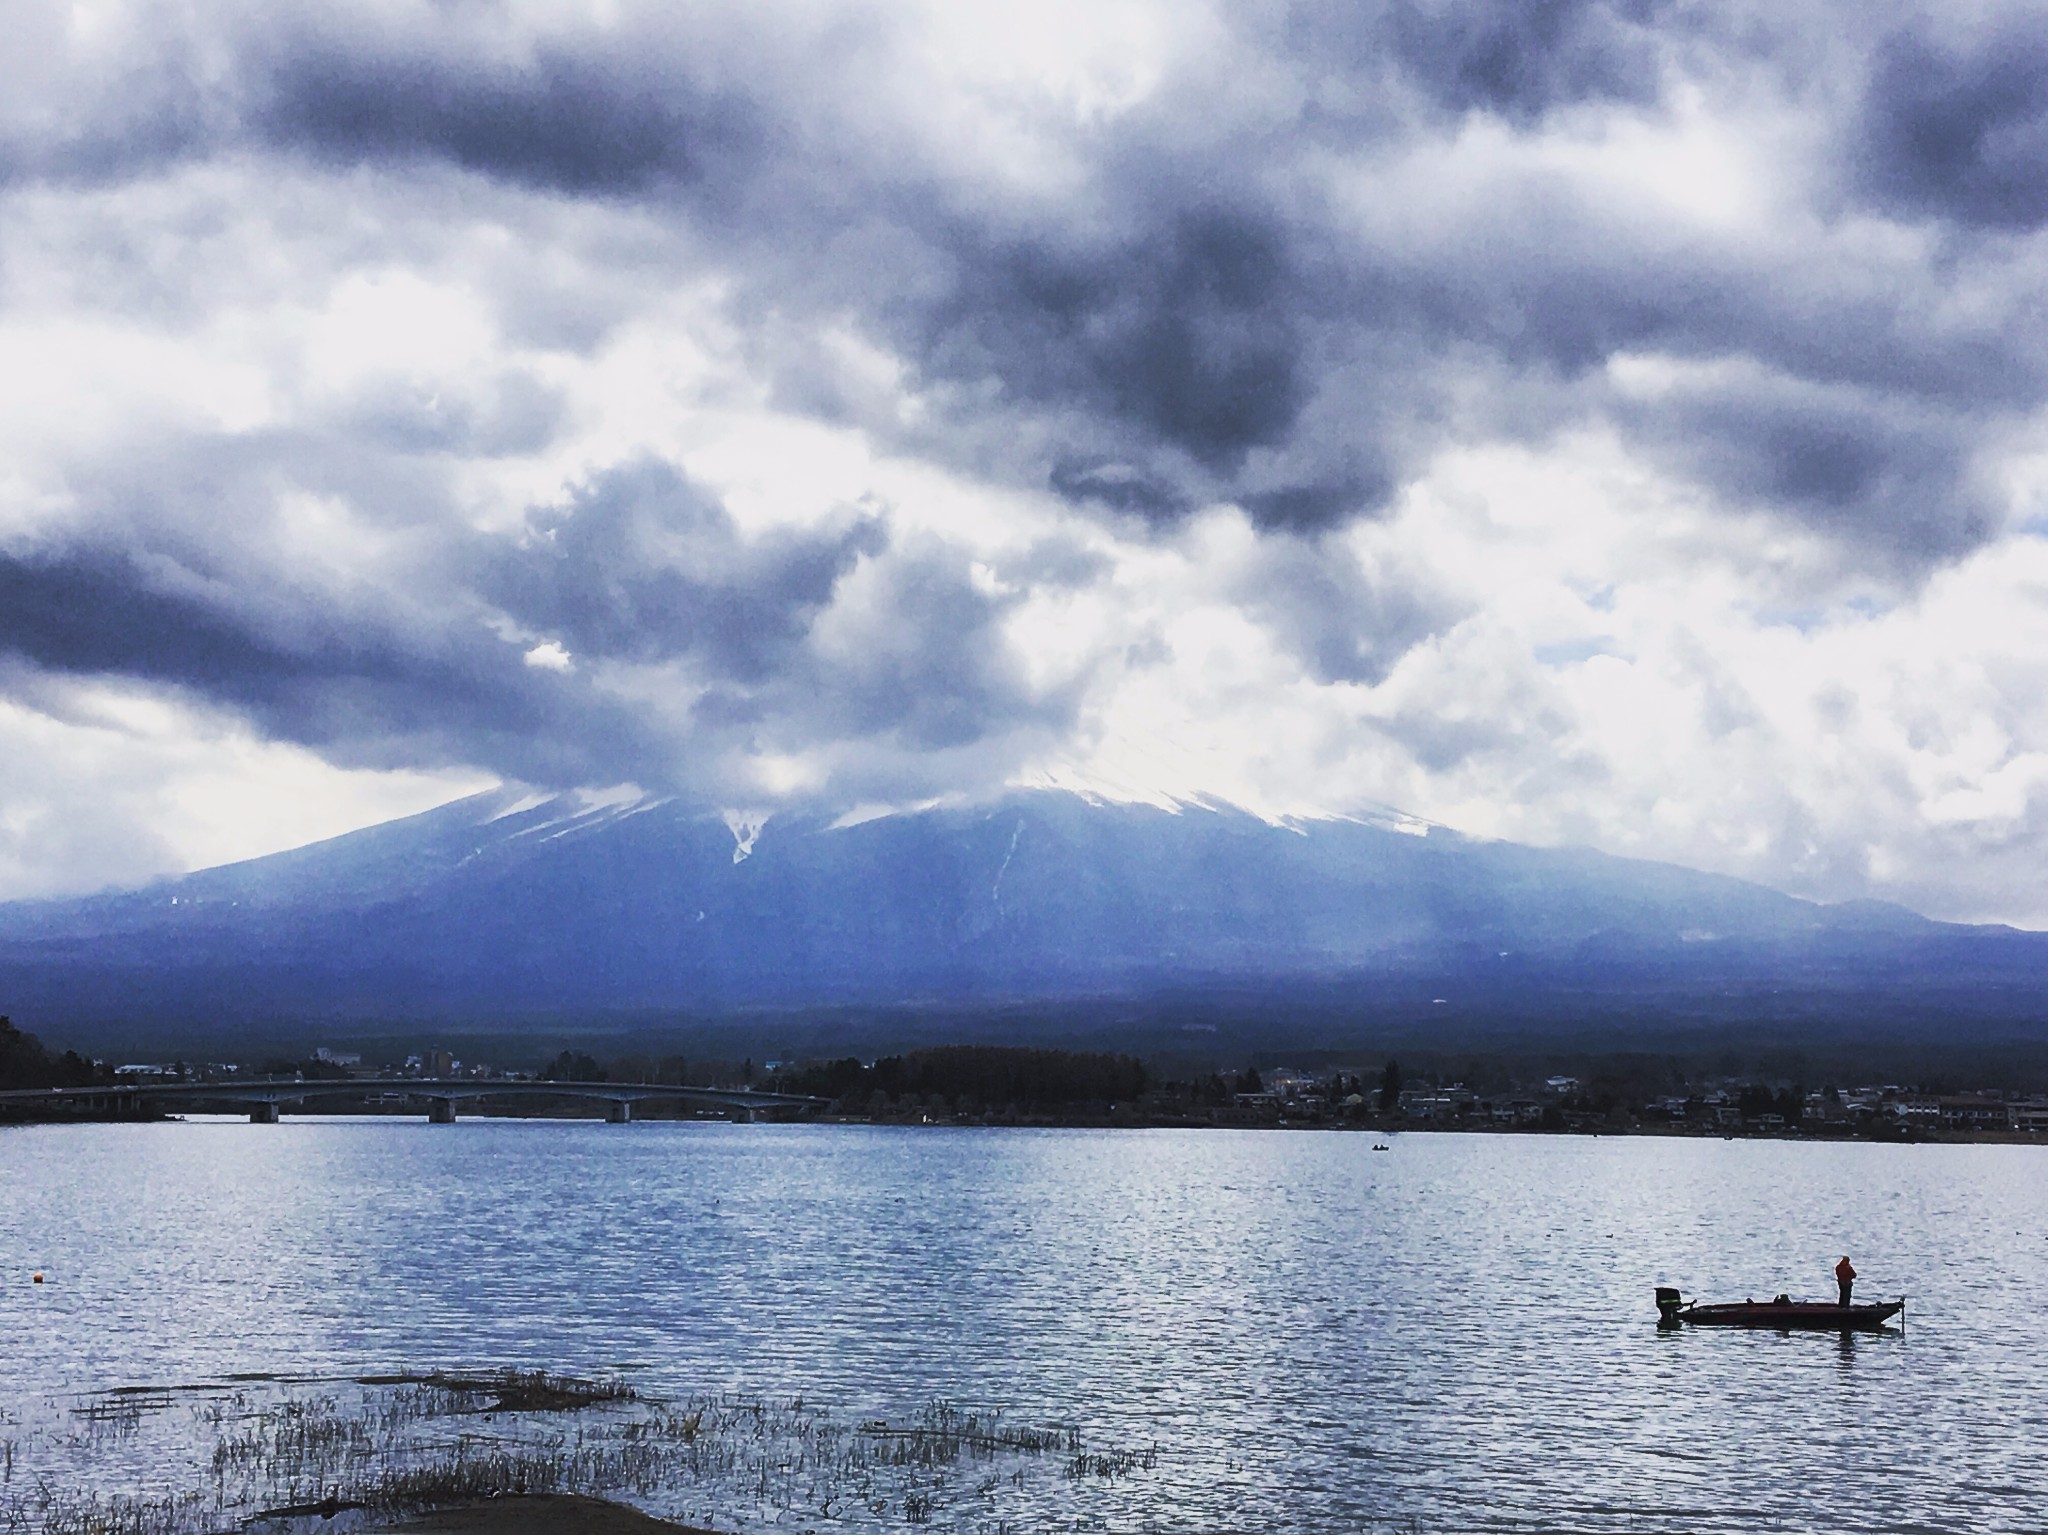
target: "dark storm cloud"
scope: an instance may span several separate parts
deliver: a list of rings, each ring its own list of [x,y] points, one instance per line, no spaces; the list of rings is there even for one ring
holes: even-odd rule
[[[530,629],[558,638],[576,655],[647,663],[698,655],[722,678],[755,684],[784,669],[858,557],[880,553],[887,540],[879,523],[863,517],[840,532],[769,534],[744,544],[722,505],[664,463],[648,461],[606,473],[561,506],[535,514],[519,546],[491,548],[479,586],[502,608]]]
[[[708,263],[731,281],[736,311],[760,335],[848,322],[901,358],[933,400],[908,446],[1051,489],[1075,504],[1161,523],[1228,499],[1266,528],[1307,534],[1379,511],[1440,447],[1466,437],[1541,435],[1601,414],[1709,487],[1871,550],[1902,573],[1971,546],[1990,524],[1966,485],[1985,434],[2036,407],[2048,390],[2038,326],[1928,327],[1939,284],[1970,272],[1899,269],[1829,288],[1828,255],[1671,240],[1655,210],[1591,202],[1550,173],[1520,175],[1432,220],[1426,247],[1389,234],[1433,188],[1379,178],[1403,154],[1489,122],[1525,139],[1597,112],[1664,112],[1677,85],[1773,84],[1793,103],[1853,99],[1832,128],[1850,166],[1839,188],[1815,165],[1817,206],[1862,197],[1911,219],[2024,231],[2048,218],[2048,35],[2020,10],[1982,25],[1845,5],[1713,10],[1646,0],[1388,0],[1230,13],[1237,56],[1168,76],[1152,99],[1104,127],[1042,126],[1081,172],[1065,205],[1001,192],[1001,182],[948,171],[883,68],[907,20],[854,10],[814,37],[766,10],[745,26],[628,8],[611,27],[565,24],[514,47],[497,46],[489,9],[458,8],[385,23],[327,27],[267,16],[225,36],[210,77],[190,40],[168,38],[145,91],[84,114],[65,151],[115,164],[236,147],[406,175],[435,164],[563,198],[634,204],[677,230],[677,263]],[[1629,350],[1748,360],[1792,387],[1660,419],[1627,403],[1604,411],[1601,369]],[[1872,421],[1911,420],[1908,442],[1820,416],[1810,396],[1848,386],[1879,393]],[[845,410],[799,344],[777,360],[779,398]],[[1350,175],[1365,218],[1331,191]],[[1974,415],[1944,403],[1965,393],[1992,403]],[[1221,80],[1269,80],[1240,101]],[[1698,451],[1672,449],[1697,424]]]
[[[948,424],[962,444],[979,444],[990,420],[1008,422],[1000,466],[1079,505],[1166,523],[1216,501],[1236,501],[1262,526],[1299,530],[1330,526],[1382,507],[1424,438],[1409,423],[1432,408],[1438,319],[1410,274],[1387,271],[1340,250],[1323,211],[1304,218],[1279,205],[1259,184],[1255,161],[1224,158],[1194,177],[1169,145],[1103,156],[1099,196],[1121,215],[1109,227],[995,226],[933,219],[919,229],[938,275],[927,301],[909,310],[893,299],[875,304],[878,325],[928,382],[949,386]]]
[[[763,154],[769,131],[756,103],[637,66],[629,51],[587,57],[551,49],[517,66],[415,57],[399,47],[377,54],[323,43],[302,54],[287,50],[260,79],[248,126],[274,144],[345,162],[440,159],[514,183],[572,194],[621,195],[668,184],[701,184],[732,161],[751,162]]]
[[[1392,475],[1378,474],[1368,477],[1341,472],[1331,479],[1291,483],[1274,490],[1246,490],[1236,498],[1257,524],[1277,531],[1304,531],[1337,526],[1353,515],[1383,506],[1395,488]]]
[[[1838,254],[1677,243],[1656,226],[1662,215],[1526,176],[1459,210],[1461,228],[1418,250],[1363,233],[1307,171],[1311,157],[1350,157],[1363,166],[1456,130],[1446,112],[1542,132],[1546,115],[1620,104],[1653,109],[1687,58],[1803,78],[1817,65],[1791,53],[1805,26],[1788,30],[1774,59],[1764,17],[1730,20],[1722,37],[1700,13],[1648,4],[1523,6],[1297,7],[1285,41],[1308,78],[1346,60],[1370,106],[1346,120],[1312,91],[1291,117],[1234,137],[1205,131],[1210,102],[1168,95],[1095,150],[1088,217],[1030,223],[905,211],[901,228],[937,274],[901,293],[848,294],[927,381],[947,382],[956,443],[975,443],[990,420],[1005,424],[1011,469],[1080,504],[1160,523],[1217,500],[1236,501],[1266,530],[1311,534],[1381,510],[1438,449],[1467,435],[1542,436],[1591,415],[1619,424],[1660,461],[1748,511],[1762,509],[1842,543],[1849,556],[1905,578],[1978,545],[1997,525],[1974,463],[1987,444],[2048,394],[2048,362],[2038,329],[1999,312],[1929,323],[1949,284],[1980,276],[1956,268],[1828,273]],[[1737,358],[1783,383],[1745,397],[1687,401],[1667,415],[1607,396],[1606,365],[1633,351],[1707,364]],[[1861,408],[1824,402],[1860,390]]]
[[[245,716],[268,737],[307,745],[340,762],[378,766],[476,765],[528,782],[570,785],[627,781],[709,795],[732,789],[731,755],[826,748],[859,755],[951,751],[1024,728],[1052,730],[1072,715],[1071,696],[1037,697],[1021,675],[999,628],[1014,600],[978,590],[964,557],[942,546],[895,549],[874,517],[849,515],[820,527],[744,534],[717,500],[664,463],[645,459],[595,477],[559,505],[535,508],[514,536],[474,531],[448,513],[432,478],[373,482],[405,500],[414,523],[397,593],[372,578],[336,580],[283,547],[216,535],[213,518],[254,531],[267,523],[255,504],[282,469],[375,500],[375,490],[309,439],[280,437],[228,446],[183,444],[91,488],[97,511],[57,538],[0,550],[0,657],[46,678],[113,676],[166,686]],[[1040,549],[1025,558],[1073,572],[1079,553]],[[610,685],[614,666],[632,672],[624,687]]]
[[[651,460],[602,475],[561,506],[536,513],[517,546],[488,545],[478,589],[527,629],[562,642],[579,666],[611,660],[650,665],[685,660],[707,688],[690,711],[697,725],[755,736],[761,745],[873,739],[918,752],[958,748],[1029,722],[1049,727],[1072,710],[1071,698],[1036,699],[1020,673],[999,626],[1016,599],[978,589],[964,555],[938,544],[892,547],[880,521],[863,515],[839,525],[741,536],[722,504],[668,466]],[[1073,567],[1076,555],[1042,549],[1026,552],[1024,567]],[[861,588],[849,591],[848,578],[865,562]]]
[[[1258,521],[1292,529],[1325,526],[1381,505],[1423,437],[1404,423],[1431,413],[1440,384],[1426,374],[1436,333],[1466,324],[1453,292],[1407,293],[1332,253],[1333,234],[1315,208],[1295,208],[1269,184],[1311,136],[1299,118],[1240,143],[1192,145],[1204,103],[1172,99],[1097,150],[1093,174],[1107,219],[1013,218],[983,197],[932,181],[924,162],[864,147],[863,114],[886,118],[897,106],[854,88],[825,85],[825,64],[722,71],[661,30],[565,37],[511,63],[473,58],[447,36],[381,36],[377,29],[308,37],[274,27],[251,35],[208,113],[215,147],[238,139],[312,159],[396,171],[440,162],[514,185],[666,208],[739,276],[743,303],[796,317],[850,312],[909,361],[922,381],[951,388],[945,431],[959,450],[993,436],[1012,471],[1081,502],[1162,521],[1216,499],[1238,499]],[[1345,28],[1364,69],[1375,38],[1397,77],[1412,64],[1422,82],[1394,80],[1395,117],[1365,132],[1377,136],[1423,98],[1496,98],[1520,114],[1578,87],[1606,94],[1601,7],[1518,18],[1504,7],[1484,21],[1410,5]],[[1347,416],[1359,440],[1335,444],[1319,433],[1333,408]],[[1306,11],[1294,43],[1309,47],[1337,14]],[[1545,55],[1518,74],[1504,62],[1530,48]],[[163,142],[195,145],[182,129]]]
[[[1283,231],[1248,211],[1222,207],[1168,209],[1160,227],[1144,227],[1106,250],[1059,249],[1029,241],[963,254],[964,279],[930,315],[921,356],[928,367],[952,377],[991,376],[1019,394],[1125,423],[1143,438],[1170,443],[1210,471],[1229,473],[1256,447],[1281,442],[1292,428],[1309,389],[1299,325],[1301,305]]]
[[[307,745],[337,761],[370,766],[469,763],[533,781],[581,783],[663,763],[672,753],[645,719],[560,675],[524,664],[523,648],[494,633],[488,599],[472,576],[492,542],[449,516],[446,453],[463,436],[451,428],[396,450],[390,432],[364,433],[349,401],[326,427],[220,436],[135,437],[121,456],[75,470],[76,516],[60,534],[0,549],[0,648],[49,673],[122,676],[169,686],[250,718],[266,736]],[[276,526],[275,501],[286,489],[335,498],[364,509],[363,527],[330,536],[353,541],[383,524],[406,541],[403,567],[336,579],[326,569],[331,550],[299,546]],[[501,429],[488,409],[472,419],[487,439]]]
[[[164,554],[83,546],[0,556],[0,649],[47,672],[125,676],[173,686],[246,714],[270,736],[313,746],[345,760],[378,764],[493,761],[506,772],[578,782],[588,765],[571,725],[584,710],[557,678],[527,675],[516,650],[455,631],[423,632],[367,623],[365,613],[307,606],[285,614],[251,612],[219,581]],[[616,751],[637,756],[649,743],[630,719],[607,719]]]
[[[1175,520],[1192,510],[1195,502],[1179,488],[1146,475],[1128,464],[1074,457],[1054,463],[1047,472],[1047,485],[1071,504],[1093,506],[1155,522]]]
[[[1638,0],[1408,0],[1386,6],[1316,7],[1301,39],[1307,50],[1325,56],[1334,42],[1353,68],[1366,68],[1391,54],[1408,77],[1438,105],[1451,112],[1487,110],[1514,121],[1529,123],[1555,107],[1590,101],[1648,102],[1657,96],[1662,47],[1655,25],[1679,7]]]
[[[1863,191],[1903,215],[2003,230],[2033,230],[2048,222],[2048,29],[2037,6],[2010,10],[1987,25],[1958,20],[1943,37],[1933,17],[1923,18],[1877,45],[1850,141],[1854,171]]]
[[[24,557],[0,554],[0,648],[45,667],[64,671],[119,673],[202,685],[239,686],[252,675],[290,675],[296,669],[291,658],[210,610],[197,596],[150,589],[132,562],[103,551],[51,552]]]
[[[821,660],[817,674],[821,710],[849,735],[888,737],[902,747],[919,752],[958,748],[1027,724],[1054,728],[1071,715],[1075,699],[1063,693],[1037,699],[1025,684],[1017,660],[1001,632],[1000,621],[1015,599],[995,596],[975,588],[963,554],[938,546],[912,551],[879,570],[872,605],[873,622],[861,632],[861,643]]]
[[[1972,435],[1967,424],[1901,400],[1850,390],[1823,390],[1776,380],[1746,380],[1679,392],[1640,407],[1632,424],[1636,436],[1666,463],[1717,490],[1731,504],[1790,510],[1805,523],[1867,548],[1907,570],[1926,567],[1974,548],[1995,530],[1995,510],[1969,459]]]
[[[1234,595],[1300,657],[1316,681],[1378,684],[1409,649],[1466,616],[1464,606],[1438,593],[1409,570],[1368,568],[1335,536],[1312,539],[1282,535],[1268,540],[1245,561]]]

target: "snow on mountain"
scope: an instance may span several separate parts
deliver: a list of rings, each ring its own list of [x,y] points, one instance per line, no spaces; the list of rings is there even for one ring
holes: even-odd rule
[[[0,1010],[38,1016],[511,1015],[564,1010],[688,1010],[1063,999],[1211,989],[1251,994],[1312,985],[1370,1002],[1383,994],[1486,996],[1505,1016],[1532,998],[1621,991],[1666,999],[1778,984],[1850,999],[1873,986],[1931,987],[1956,979],[2018,996],[2048,972],[2039,935],[1950,927],[1875,903],[1835,909],[1673,866],[1472,839],[1395,814],[1278,822],[1218,803],[1137,804],[1040,789],[977,805],[940,805],[858,817],[697,810],[630,790],[542,796],[509,787],[303,849],[85,900],[0,905]]]

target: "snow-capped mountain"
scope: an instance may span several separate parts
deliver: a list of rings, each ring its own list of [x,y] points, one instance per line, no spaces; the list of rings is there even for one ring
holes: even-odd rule
[[[290,852],[88,899],[0,905],[0,1010],[37,1020],[479,1016],[670,1009],[702,1015],[765,1007],[1042,1001],[1150,993],[1276,995],[1297,987],[1375,1007],[1493,1009],[1504,1022],[1569,1015],[1576,997],[1664,1012],[1782,991],[1843,1015],[1876,997],[1891,1011],[1966,997],[1985,1016],[2034,1018],[2048,968],[2048,936],[1934,923],[1894,906],[1819,906],[1737,880],[1665,865],[1477,840],[1400,817],[1272,823],[1227,806],[1114,804],[1056,790],[1019,793],[991,804],[840,818],[709,812],[628,794],[543,796],[506,789]]]

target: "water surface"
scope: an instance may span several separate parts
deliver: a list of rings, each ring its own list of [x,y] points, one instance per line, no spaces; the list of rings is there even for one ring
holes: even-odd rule
[[[2048,1351],[2037,1325],[2048,1282],[2048,1152],[2034,1148],[1409,1134],[1376,1154],[1367,1135],[1236,1131],[1052,1131],[514,1121],[290,1120],[0,1130],[0,1359],[17,1403],[261,1371],[314,1375],[507,1364],[628,1373],[648,1390],[802,1396],[850,1414],[903,1415],[936,1398],[999,1406],[1014,1419],[1080,1424],[1092,1444],[1157,1444],[1154,1470],[1076,1495],[1075,1520],[1114,1529],[2033,1531],[2048,1524]],[[1650,1289],[1664,1281],[1714,1299],[1831,1293],[1830,1267],[1846,1251],[1863,1274],[1858,1295],[1911,1295],[1904,1336],[1848,1337],[1656,1330]]]

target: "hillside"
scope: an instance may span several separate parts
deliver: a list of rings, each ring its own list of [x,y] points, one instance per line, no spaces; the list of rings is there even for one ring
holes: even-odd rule
[[[2048,937],[1937,923],[1892,906],[1820,906],[1733,879],[1653,863],[1484,841],[1402,820],[1319,820],[1276,826],[1230,807],[1111,804],[1053,791],[1017,794],[992,805],[886,815],[849,825],[795,815],[757,825],[664,802],[521,796],[508,789],[283,854],[88,899],[0,905],[0,1003],[35,1025],[111,1018],[235,1022],[287,1018],[459,1018],[876,1005],[988,1005],[1150,995],[1351,998],[1362,1008],[1493,1010],[1503,1022],[1558,1020],[1577,1007],[1713,1013],[1743,995],[1782,996],[1809,1015],[1936,1010],[2020,1024],[2039,1017]]]

